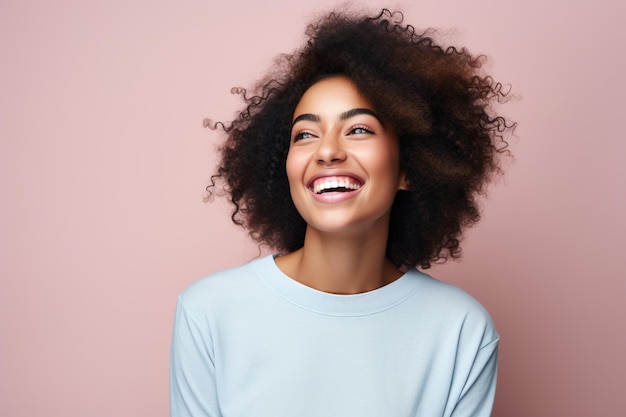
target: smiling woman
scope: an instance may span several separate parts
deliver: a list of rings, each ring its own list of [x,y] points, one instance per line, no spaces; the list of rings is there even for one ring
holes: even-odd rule
[[[262,80],[253,96],[240,89],[247,106],[231,125],[207,122],[208,127],[222,127],[227,134],[218,171],[209,190],[222,180],[234,206],[233,219],[248,229],[253,237],[276,250],[276,254],[209,276],[191,285],[179,298],[171,356],[171,404],[173,416],[340,416],[344,417],[393,416],[490,416],[495,390],[498,336],[485,309],[462,290],[436,280],[415,269],[429,267],[432,261],[460,256],[459,239],[464,229],[479,220],[476,198],[499,167],[498,158],[505,148],[502,136],[513,126],[491,112],[491,103],[505,98],[500,85],[481,72],[481,60],[462,49],[440,47],[431,36],[402,23],[402,16],[385,10],[375,18],[332,13],[309,28],[307,46],[284,58],[279,71]]]
[[[290,145],[286,161],[286,169],[292,199],[298,212],[306,222],[305,241],[303,247],[276,259],[276,263],[294,279],[316,289],[333,293],[362,292],[375,289],[398,278],[398,271],[384,255],[388,234],[391,209],[398,189],[406,188],[400,171],[398,141],[393,131],[384,127],[369,100],[362,95],[355,84],[346,76],[331,76],[315,83],[304,93],[295,109]],[[323,273],[316,268],[302,268],[303,263],[315,264],[320,257],[336,266],[351,258],[356,263],[350,267],[349,283],[332,273]],[[371,266],[379,267],[382,263],[387,265],[384,275],[365,273],[359,280],[354,274],[359,270],[368,271]],[[369,252],[372,257],[363,257]],[[359,242],[359,246],[354,246],[353,242]]]

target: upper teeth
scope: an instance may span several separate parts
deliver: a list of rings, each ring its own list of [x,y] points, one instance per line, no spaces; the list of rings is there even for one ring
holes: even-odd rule
[[[349,178],[341,178],[339,179],[325,179],[315,183],[313,189],[315,193],[320,193],[325,190],[330,189],[335,189],[342,188],[351,190],[355,190],[360,188],[360,184],[356,182],[352,182]]]

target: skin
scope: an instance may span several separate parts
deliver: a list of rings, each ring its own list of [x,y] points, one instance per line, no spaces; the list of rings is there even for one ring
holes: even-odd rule
[[[370,101],[362,95],[350,78],[336,76],[321,80],[309,88],[302,97],[294,112],[291,139],[286,165],[292,199],[307,224],[304,246],[295,252],[276,258],[277,265],[284,273],[303,284],[322,291],[339,294],[354,294],[380,288],[403,275],[385,256],[391,207],[397,191],[405,187],[405,181],[399,167],[399,149],[396,134],[378,118]],[[322,193],[315,192],[314,185],[337,187],[350,183],[341,191],[333,188]]]

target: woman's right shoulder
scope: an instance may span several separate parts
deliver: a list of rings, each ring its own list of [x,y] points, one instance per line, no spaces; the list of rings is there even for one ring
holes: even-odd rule
[[[220,300],[231,299],[241,293],[250,291],[255,286],[258,281],[258,268],[262,268],[262,265],[267,262],[267,258],[259,258],[241,265],[215,272],[197,280],[184,289],[179,296],[179,300],[187,307],[202,306],[209,304],[213,304]]]

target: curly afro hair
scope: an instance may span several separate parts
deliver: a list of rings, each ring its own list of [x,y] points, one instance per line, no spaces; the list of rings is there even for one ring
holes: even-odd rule
[[[292,201],[285,169],[293,112],[304,92],[319,79],[334,75],[348,76],[372,103],[382,119],[394,126],[400,145],[400,166],[407,179],[409,189],[399,191],[393,203],[386,256],[398,266],[430,267],[431,263],[459,257],[461,252],[459,241],[464,230],[479,220],[480,212],[477,200],[495,174],[500,173],[500,156],[507,153],[505,137],[516,125],[493,113],[492,104],[505,101],[508,91],[482,71],[485,56],[474,56],[464,49],[440,46],[433,37],[434,31],[417,32],[413,26],[404,24],[402,14],[384,9],[377,17],[366,17],[332,12],[307,28],[308,40],[304,47],[290,55],[281,56],[271,73],[257,84],[252,94],[241,88],[233,88],[232,92],[241,95],[246,106],[230,124],[205,120],[205,126],[215,129],[220,128],[226,133],[226,140],[220,148],[221,162],[207,189],[210,194],[217,182],[222,183],[234,206],[231,220],[247,229],[254,239],[280,252],[291,252],[303,246],[306,225]]]

